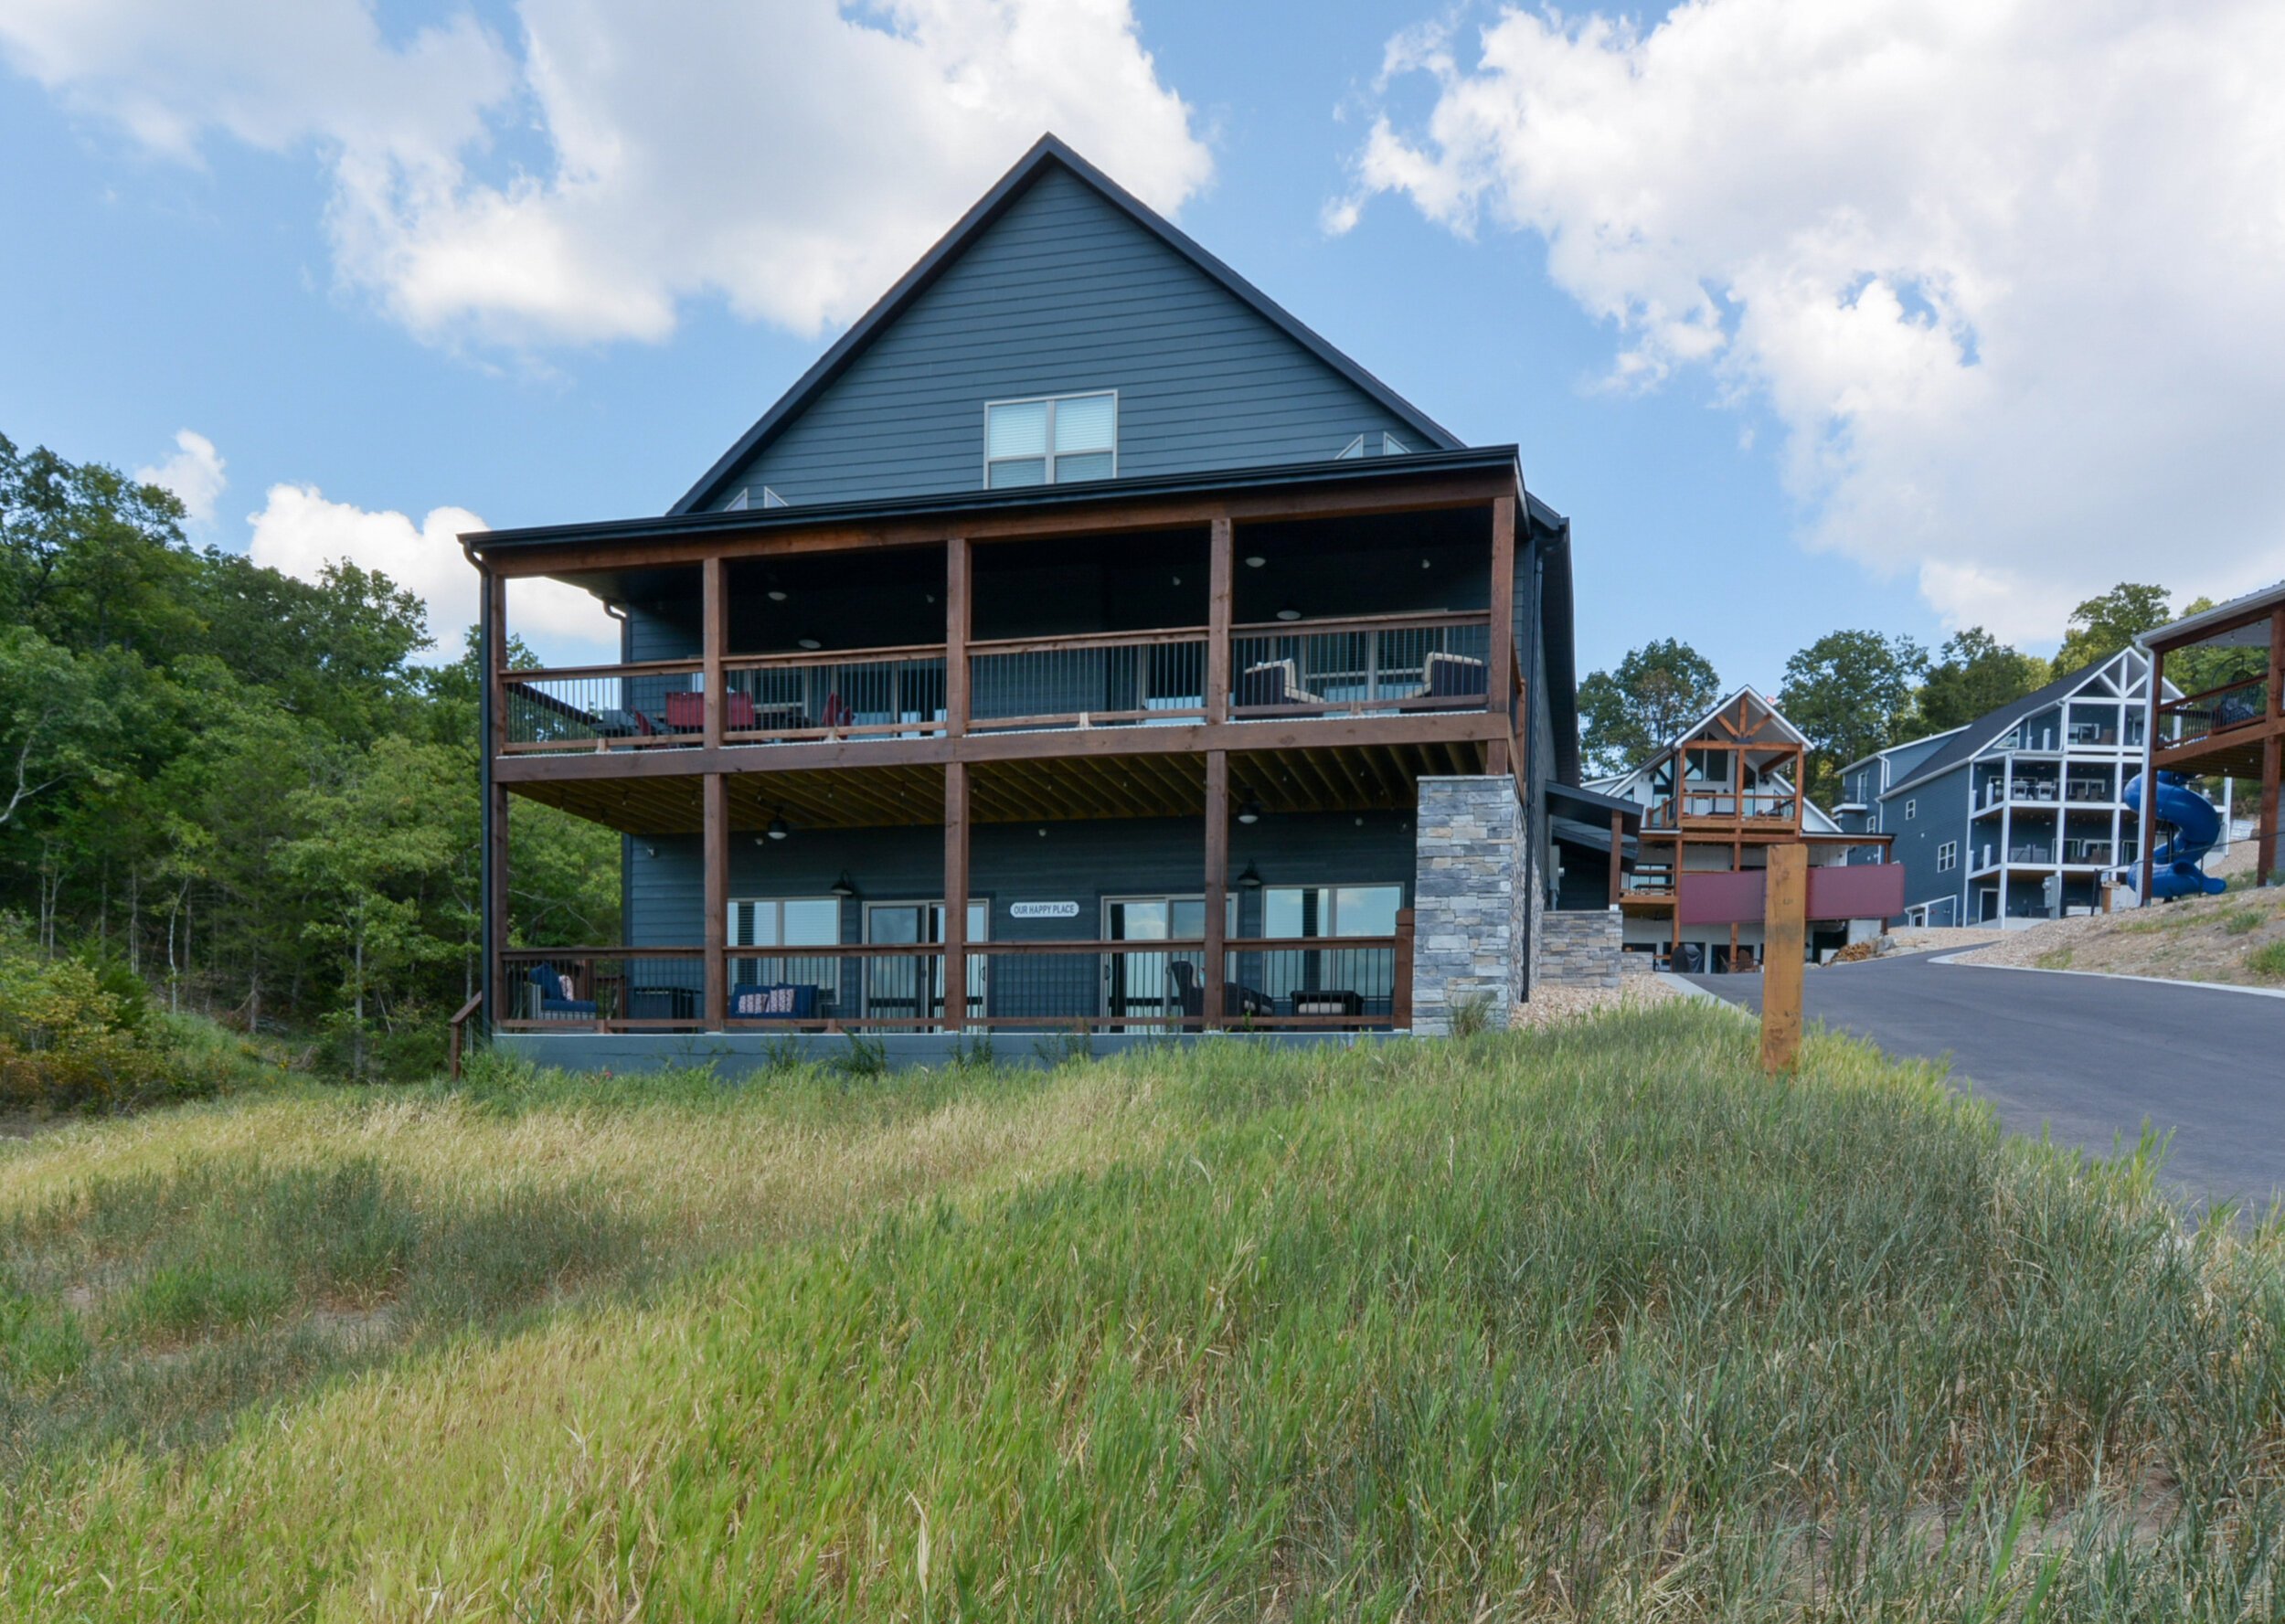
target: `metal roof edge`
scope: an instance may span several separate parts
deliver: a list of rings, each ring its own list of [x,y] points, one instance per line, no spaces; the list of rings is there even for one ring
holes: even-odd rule
[[[1953,728],[1898,742],[1869,753],[1840,767],[1835,771],[1843,774],[1895,752],[1916,745],[1942,739],[1962,731],[1971,724],[1962,724]]]
[[[1517,470],[1517,448],[1512,444],[1356,460],[1323,460],[1055,485],[941,493],[919,496],[720,512],[687,511],[655,516],[469,532],[459,537],[464,547],[479,555],[493,549],[592,541],[634,541],[728,531],[755,531],[952,513],[1003,511],[1063,506],[1078,509],[1192,492],[1404,481],[1447,472]]]
[[[2259,589],[2141,634],[2134,641],[2133,647],[2149,653],[2155,641],[2162,640],[2171,645],[2182,641],[2184,635],[2205,630],[2232,629],[2222,624],[2241,618],[2256,618],[2262,610],[2285,605],[2285,580]]]
[[[694,512],[720,494],[736,468],[770,442],[783,427],[845,371],[878,334],[903,313],[944,271],[1051,164],[1059,165],[1436,446],[1440,451],[1463,449],[1463,442],[1317,334],[1049,132],[1046,133],[713,464],[668,511],[670,516]]]

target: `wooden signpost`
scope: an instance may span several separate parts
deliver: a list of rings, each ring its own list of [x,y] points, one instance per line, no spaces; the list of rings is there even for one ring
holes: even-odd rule
[[[1678,878],[1677,911],[1681,926],[1736,926],[1759,921],[1763,927],[1762,1062],[1771,1073],[1791,1071],[1796,1064],[1801,1029],[1803,980],[1808,920],[1888,919],[1904,912],[1904,866],[1888,863],[1810,866],[1804,843],[1769,845],[1767,869],[1686,872]]]
[[[1772,1074],[1791,1071],[1796,1064],[1801,1029],[1807,899],[1807,847],[1797,843],[1768,847],[1768,871],[1764,907],[1761,1058],[1764,1070]]]

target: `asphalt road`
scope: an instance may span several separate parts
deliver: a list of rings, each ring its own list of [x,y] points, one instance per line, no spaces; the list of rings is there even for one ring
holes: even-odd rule
[[[2285,1196],[2285,998],[2117,978],[1934,963],[1929,954],[1810,970],[1805,979],[1804,1016],[1865,1037],[1894,1056],[1950,1059],[1954,1076],[1992,1103],[2004,1127],[2105,1156],[2133,1148],[2145,1122],[2173,1140],[2164,1172],[2168,1181],[2197,1203],[2234,1199],[2256,1210]],[[1759,1011],[1759,974],[1686,978],[1716,995]]]

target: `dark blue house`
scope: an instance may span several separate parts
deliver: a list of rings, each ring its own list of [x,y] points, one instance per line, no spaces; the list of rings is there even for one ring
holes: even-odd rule
[[[773,1036],[791,1029],[1438,1028],[1470,998],[1498,1022],[1529,990],[1538,914],[1552,892],[1546,792],[1577,782],[1568,522],[1525,491],[1514,446],[1466,447],[1051,136],[1044,139],[662,517],[471,535],[463,540],[485,579],[487,1008],[493,1029],[527,1046],[592,1033]],[[520,943],[511,914],[505,829],[518,797],[604,823],[623,833],[624,942],[542,950]],[[507,670],[505,582],[544,575],[595,593],[624,626],[619,664],[578,670]]]

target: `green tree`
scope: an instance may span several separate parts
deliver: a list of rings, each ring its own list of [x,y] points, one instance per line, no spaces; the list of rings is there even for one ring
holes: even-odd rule
[[[1885,638],[1874,632],[1857,630],[1831,632],[1790,658],[1777,704],[1783,714],[1810,741],[1807,791],[1813,799],[1829,803],[1839,788],[1839,768],[1898,740],[1912,713],[1917,680],[1927,665],[1926,653],[1908,636]]]
[[[1719,678],[1711,663],[1687,644],[1673,638],[1653,642],[1627,653],[1613,672],[1592,672],[1579,685],[1578,699],[1583,752],[1596,771],[1608,774],[1629,771],[1652,757],[1708,710],[1720,696]]]
[[[1919,725],[1926,732],[1943,732],[1964,725],[2038,688],[2049,680],[2047,663],[1999,642],[1980,626],[1958,632],[1942,645],[1938,663],[1930,667],[1915,700]]]
[[[2139,635],[2168,623],[2173,619],[2165,589],[2154,585],[2120,582],[2109,592],[2081,602],[2072,610],[2061,645],[2052,663],[2052,675],[2058,677],[2092,666],[2130,646]]]
[[[306,881],[324,900],[304,929],[309,936],[334,948],[338,967],[353,1077],[364,1077],[373,1024],[389,1025],[415,998],[421,971],[457,957],[461,942],[437,930],[439,905],[446,899],[455,844],[450,823],[437,815],[465,784],[462,763],[452,751],[391,735],[342,763],[337,778],[301,793],[296,809],[307,832],[282,851],[283,867]]]
[[[101,780],[106,775],[109,758],[118,741],[116,716],[105,700],[98,671],[27,626],[0,627],[0,829],[16,823],[46,798],[74,780]]]

